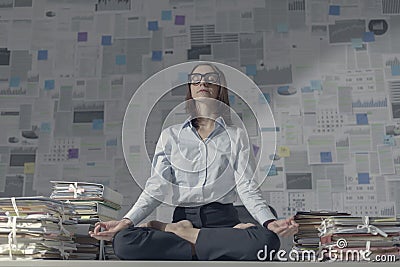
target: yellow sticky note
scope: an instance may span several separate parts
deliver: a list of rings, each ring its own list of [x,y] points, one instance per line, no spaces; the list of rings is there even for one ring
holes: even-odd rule
[[[278,155],[281,157],[289,157],[290,155],[290,151],[289,147],[285,146],[280,146],[278,149]]]
[[[31,162],[32,163],[24,163],[24,174],[34,174],[35,168],[35,163]]]

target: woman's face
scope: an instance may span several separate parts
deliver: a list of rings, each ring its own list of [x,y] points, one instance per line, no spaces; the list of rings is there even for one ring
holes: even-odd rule
[[[206,65],[200,65],[192,72],[190,80],[191,80],[190,88],[192,97],[194,99],[200,97],[207,97],[217,99],[219,92],[219,76],[217,72],[210,66]]]

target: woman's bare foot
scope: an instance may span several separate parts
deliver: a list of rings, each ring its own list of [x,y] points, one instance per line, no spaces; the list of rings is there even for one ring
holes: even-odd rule
[[[148,227],[162,231],[165,231],[165,229],[168,224],[166,223],[161,222],[159,221],[154,220],[138,225],[138,227]]]
[[[246,229],[250,227],[255,226],[253,223],[240,223],[236,225],[232,228],[241,229]]]
[[[173,232],[178,230],[182,228],[193,228],[193,224],[188,220],[183,220],[176,223],[166,223],[155,220],[154,220],[138,225],[138,227],[148,227],[159,230],[169,232]]]
[[[170,232],[175,232],[182,229],[182,230],[186,228],[194,228],[192,223],[188,220],[183,220],[176,223],[171,223],[166,225],[165,230],[165,231]]]
[[[196,241],[200,230],[196,228],[194,228],[192,223],[191,222],[187,220],[183,220],[176,223],[165,223],[158,221],[153,220],[155,221],[149,221],[149,222],[138,225],[138,227],[148,227],[156,229],[167,232],[171,232],[188,241],[193,245]]]

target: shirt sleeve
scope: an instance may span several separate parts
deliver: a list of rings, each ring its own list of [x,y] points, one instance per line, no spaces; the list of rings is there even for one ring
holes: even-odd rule
[[[165,129],[161,134],[156,146],[155,152],[152,163],[151,175],[146,182],[145,188],[134,205],[123,217],[131,220],[134,226],[135,225],[147,217],[153,210],[159,206],[169,191],[170,182],[172,181],[172,168],[169,160],[171,153],[171,146],[169,140],[169,134]]]
[[[242,202],[251,215],[262,225],[266,221],[276,218],[271,211],[258,186],[257,179],[255,179],[256,171],[255,160],[254,155],[249,142],[245,131],[239,128],[236,143],[236,158],[234,166],[235,172],[236,189]]]

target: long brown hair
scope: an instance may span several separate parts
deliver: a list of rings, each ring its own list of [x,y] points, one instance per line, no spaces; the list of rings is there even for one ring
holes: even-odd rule
[[[217,109],[219,116],[222,116],[224,120],[227,125],[231,125],[232,124],[230,112],[230,107],[229,98],[226,79],[224,74],[218,67],[213,64],[209,63],[200,63],[191,70],[190,74],[194,72],[197,67],[202,66],[210,66],[213,70],[219,74],[219,92],[216,100],[220,101]],[[188,88],[185,100],[186,100],[186,111],[193,117],[192,121],[192,125],[198,129],[197,116],[197,111],[191,92],[190,84],[188,81]]]

